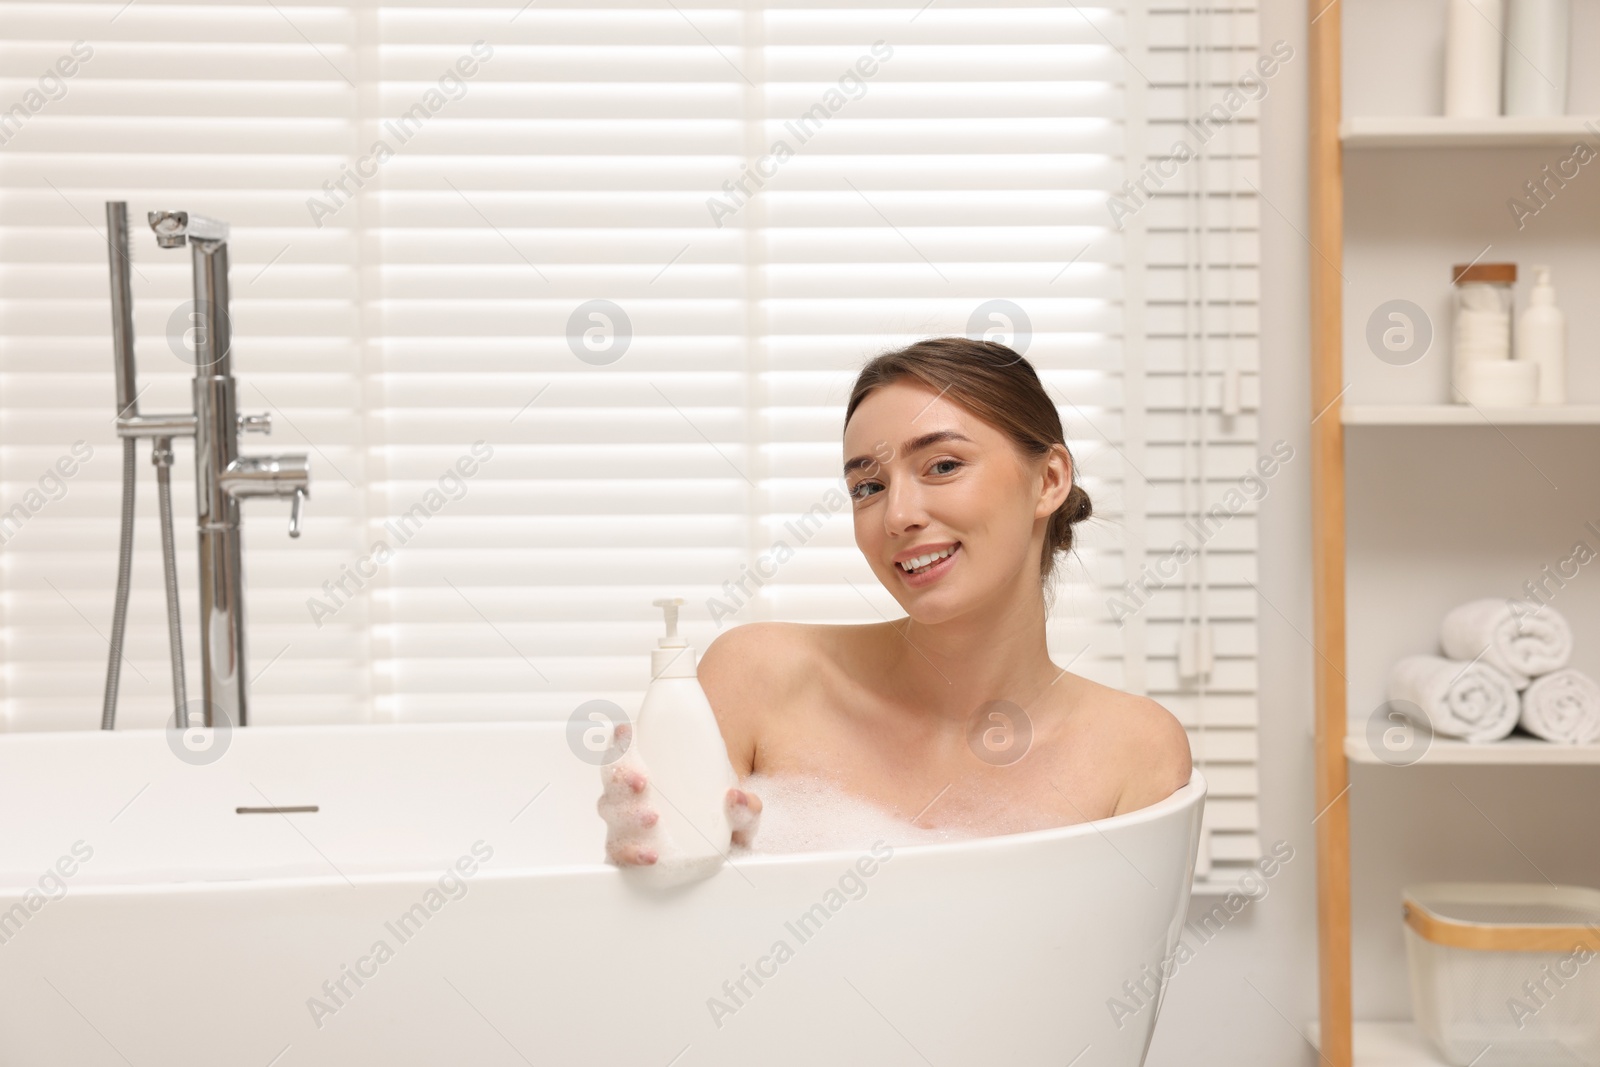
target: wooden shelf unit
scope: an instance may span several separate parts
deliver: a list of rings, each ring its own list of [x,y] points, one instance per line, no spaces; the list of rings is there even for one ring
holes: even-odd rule
[[[1495,431],[1513,426],[1566,432],[1600,424],[1600,404],[1512,408],[1413,402],[1420,391],[1397,391],[1408,403],[1361,402],[1381,393],[1356,389],[1354,402],[1345,402],[1353,383],[1345,365],[1345,333],[1361,330],[1359,322],[1345,317],[1346,286],[1363,280],[1346,258],[1346,164],[1355,179],[1370,181],[1378,166],[1418,166],[1439,174],[1450,164],[1424,155],[1436,149],[1476,150],[1475,168],[1501,150],[1568,149],[1580,141],[1600,154],[1600,117],[1454,119],[1436,116],[1343,116],[1343,5],[1308,0],[1308,216],[1311,364],[1309,465],[1312,489],[1313,620],[1316,766],[1315,771],[1319,1016],[1308,1028],[1322,1067],[1434,1067],[1444,1062],[1411,1022],[1353,1020],[1350,766],[1384,765],[1350,715],[1349,683],[1353,629],[1347,632],[1350,579],[1347,532],[1346,427],[1365,445],[1376,429],[1467,428]],[[1498,766],[1534,768],[1600,764],[1600,745],[1561,746],[1521,735],[1488,745],[1436,738],[1414,766]],[[1366,256],[1374,236],[1361,215],[1351,231],[1351,248]],[[1383,279],[1397,297],[1410,295],[1392,271]],[[1496,245],[1496,256],[1513,255],[1510,236]],[[1417,189],[1390,188],[1394,197],[1415,196]],[[1518,159],[1514,173],[1539,169]],[[1372,206],[1350,200],[1352,215]],[[1556,241],[1556,231],[1546,229],[1540,240]],[[1403,238],[1415,239],[1421,229],[1407,229]]]

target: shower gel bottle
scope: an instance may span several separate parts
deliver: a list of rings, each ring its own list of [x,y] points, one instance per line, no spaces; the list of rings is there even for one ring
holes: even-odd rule
[[[720,867],[730,847],[732,830],[726,807],[728,791],[738,786],[738,775],[732,765],[715,715],[697,679],[696,652],[678,633],[678,611],[682,597],[653,600],[665,613],[666,634],[651,653],[651,681],[640,706],[633,743],[646,771],[652,809],[659,811],[659,843],[657,863],[627,869],[642,882],[660,889],[711,876]]]
[[[1551,282],[1551,269],[1547,266],[1534,266],[1535,282],[1530,291],[1529,305],[1517,319],[1515,359],[1537,363],[1537,402],[1541,404],[1562,404],[1566,402],[1566,344],[1567,330],[1565,316],[1556,304],[1555,290]]]

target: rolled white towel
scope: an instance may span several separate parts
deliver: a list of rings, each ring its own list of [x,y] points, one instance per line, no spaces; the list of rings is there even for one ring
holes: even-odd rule
[[[1568,744],[1584,744],[1600,741],[1600,686],[1586,674],[1571,667],[1537,677],[1522,694],[1520,722],[1524,729],[1549,741]]]
[[[1504,673],[1518,690],[1525,689],[1532,677],[1564,668],[1570,659],[1573,643],[1570,627],[1564,617],[1547,605],[1534,609],[1525,602],[1498,598],[1484,598],[1460,605],[1446,615],[1441,625],[1440,642],[1443,653],[1452,659],[1487,663]]]
[[[1447,659],[1432,655],[1411,655],[1403,658],[1391,667],[1387,685],[1387,700],[1405,702],[1418,708],[1435,734],[1478,742],[1497,741],[1510,733],[1517,723],[1520,710],[1517,689],[1501,671],[1481,661],[1474,663]],[[1409,708],[1398,709],[1412,716]]]

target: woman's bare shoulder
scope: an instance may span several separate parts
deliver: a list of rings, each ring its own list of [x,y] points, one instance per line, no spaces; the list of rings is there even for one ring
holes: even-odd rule
[[[717,681],[758,678],[764,686],[780,682],[793,673],[814,653],[818,638],[810,631],[817,629],[807,624],[776,621],[749,622],[724,630],[714,640],[700,659],[700,672],[703,684],[708,672],[716,676]]]
[[[1190,781],[1192,770],[1191,746],[1186,729],[1175,715],[1153,699],[1091,682],[1078,711],[1086,716],[1086,725],[1122,782],[1113,814],[1119,814],[1144,808],[1167,797]]]
[[[714,684],[742,679],[769,693],[774,685],[781,691],[815,678],[819,667],[840,662],[843,656],[867,632],[881,629],[878,624],[856,625],[817,624],[780,621],[762,621],[743,624],[724,631],[713,641],[701,658],[702,685],[708,672],[715,675]]]
[[[718,719],[732,761],[741,775],[752,773],[757,740],[764,717],[791,705],[818,681],[821,664],[832,659],[833,637],[824,631],[852,628],[777,621],[746,623],[721,632],[701,656],[698,668],[699,681]]]

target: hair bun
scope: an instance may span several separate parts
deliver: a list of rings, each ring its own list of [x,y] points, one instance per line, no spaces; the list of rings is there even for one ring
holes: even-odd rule
[[[1066,498],[1051,516],[1047,536],[1048,549],[1051,553],[1071,550],[1075,543],[1074,526],[1092,516],[1092,505],[1088,492],[1074,481]]]
[[[1089,495],[1076,481],[1072,486],[1067,497],[1062,506],[1069,522],[1075,524],[1086,520],[1092,516],[1092,505]]]

